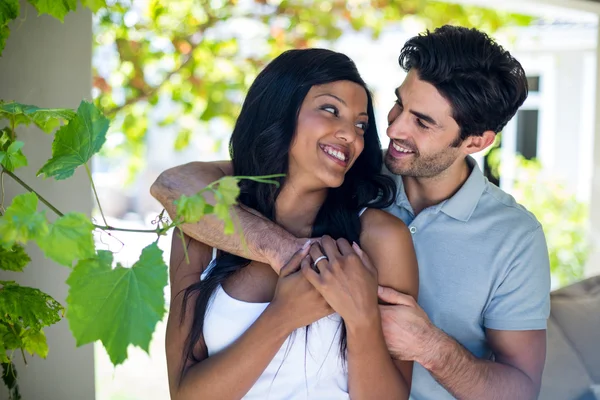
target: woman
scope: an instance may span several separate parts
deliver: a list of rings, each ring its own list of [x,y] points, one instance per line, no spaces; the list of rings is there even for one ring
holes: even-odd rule
[[[180,267],[183,251],[179,238],[174,239],[171,266],[172,300],[167,332],[167,361],[172,399],[292,399],[299,398],[322,399],[408,399],[413,363],[393,361],[387,352],[381,328],[377,299],[377,283],[417,296],[418,284],[416,261],[410,235],[401,221],[379,209],[391,203],[395,190],[392,180],[380,174],[382,156],[374,119],[371,97],[353,62],[345,55],[322,49],[286,51],[270,63],[258,76],[249,90],[231,138],[230,147],[235,175],[253,176],[281,173],[287,174],[279,187],[242,180],[239,202],[258,211],[299,237],[321,237],[328,260],[317,246],[305,246],[282,270],[279,276],[269,266],[228,254],[215,255],[210,247],[196,242],[187,242],[192,265],[201,265],[204,272],[201,281],[184,266]],[[351,257],[353,266],[342,272],[333,257]],[[362,252],[359,243],[370,258],[374,267]]]

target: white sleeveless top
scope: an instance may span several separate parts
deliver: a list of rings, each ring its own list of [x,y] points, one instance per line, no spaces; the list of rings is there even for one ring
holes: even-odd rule
[[[243,399],[254,400],[294,400],[298,399],[327,400],[349,400],[347,368],[340,354],[340,342],[342,323],[340,315],[335,313],[311,324],[307,333],[304,327],[296,330],[286,340],[262,374]],[[210,299],[205,317],[203,334],[209,357],[219,352],[231,344],[238,338],[257,320],[269,303],[249,303],[232,298],[219,285]],[[216,248],[213,252],[213,260],[202,274],[202,280],[215,264]],[[364,209],[358,214],[362,215]]]

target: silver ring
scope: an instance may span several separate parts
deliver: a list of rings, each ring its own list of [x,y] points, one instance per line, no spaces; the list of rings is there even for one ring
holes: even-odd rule
[[[313,267],[318,268],[317,264],[319,264],[317,263],[324,259],[328,260],[328,257],[324,255],[323,255],[319,257],[314,261],[313,266]]]

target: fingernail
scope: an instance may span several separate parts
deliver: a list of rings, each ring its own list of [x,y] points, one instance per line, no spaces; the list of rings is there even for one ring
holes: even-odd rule
[[[361,250],[359,246],[356,242],[353,242],[352,246],[355,250],[359,251]]]
[[[302,248],[302,250],[305,250],[309,248],[311,244],[311,241],[309,240],[306,242],[305,243]]]

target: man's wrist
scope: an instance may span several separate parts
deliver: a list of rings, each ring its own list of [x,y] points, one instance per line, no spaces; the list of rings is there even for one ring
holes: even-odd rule
[[[456,354],[458,344],[453,339],[440,329],[434,326],[432,326],[429,334],[424,337],[424,342],[422,346],[423,351],[415,361],[422,365],[426,369],[431,372],[444,368],[449,360],[452,359],[453,354]]]
[[[260,248],[261,254],[267,261],[278,274],[281,269],[291,258],[296,252],[302,248],[306,240],[296,238],[291,234],[281,228],[284,234],[280,236],[276,244],[270,241],[261,245]]]

